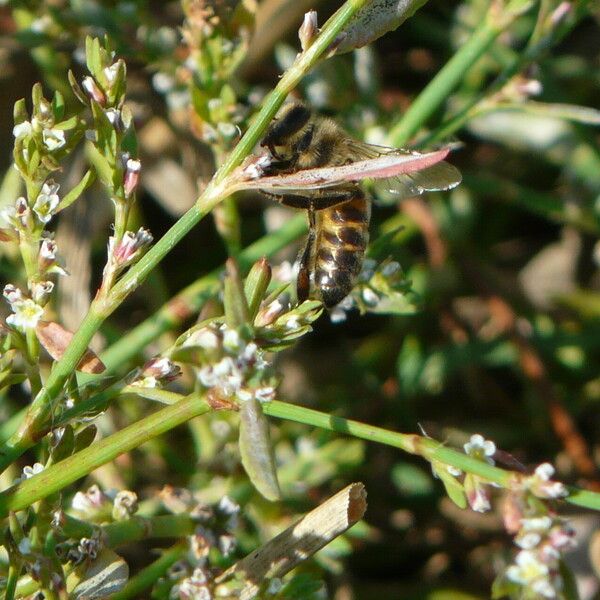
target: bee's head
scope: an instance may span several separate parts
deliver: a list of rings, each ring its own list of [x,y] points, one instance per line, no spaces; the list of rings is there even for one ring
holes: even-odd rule
[[[261,142],[261,146],[268,148],[273,156],[278,159],[283,158],[282,154],[287,148],[289,153],[289,147],[299,135],[311,117],[311,111],[304,104],[292,103],[285,106],[282,110],[280,114],[269,127],[264,137]]]

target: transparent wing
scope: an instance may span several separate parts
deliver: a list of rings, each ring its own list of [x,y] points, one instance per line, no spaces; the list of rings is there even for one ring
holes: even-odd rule
[[[462,181],[462,175],[458,169],[446,161],[442,161],[423,169],[388,178],[375,181],[374,188],[388,191],[397,199],[419,195],[428,191],[440,191],[452,189]],[[391,155],[404,156],[408,155],[417,156],[421,153],[413,151],[369,144],[352,140],[348,140],[352,147],[352,154],[356,156],[358,161],[383,155]]]

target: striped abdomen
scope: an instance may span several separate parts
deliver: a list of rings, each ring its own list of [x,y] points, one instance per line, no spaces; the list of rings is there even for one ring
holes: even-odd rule
[[[362,191],[357,187],[356,197],[344,203],[317,212],[316,235],[314,250],[314,284],[317,291],[326,307],[332,307],[345,298],[351,291],[362,266],[369,235],[368,229],[370,214],[370,205],[364,196]]]

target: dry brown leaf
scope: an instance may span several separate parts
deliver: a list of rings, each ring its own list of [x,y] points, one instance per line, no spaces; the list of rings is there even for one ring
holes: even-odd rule
[[[36,328],[36,333],[39,341],[53,359],[60,360],[72,339],[74,334],[58,323],[41,321]],[[77,366],[77,370],[91,374],[98,374],[103,372],[106,367],[99,358],[92,350],[88,348]]]

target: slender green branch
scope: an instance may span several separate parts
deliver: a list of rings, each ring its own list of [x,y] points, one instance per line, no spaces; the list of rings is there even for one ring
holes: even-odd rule
[[[472,98],[457,112],[440,125],[436,130],[419,141],[419,146],[427,146],[447,138],[454,133],[470,120],[482,114],[495,110],[495,104],[488,102],[490,98],[504,86],[512,77],[525,70],[527,66],[535,63],[548,48],[562,40],[580,21],[587,13],[580,8],[574,10],[574,18],[568,23],[558,28],[553,28],[547,35],[541,36],[543,19],[538,18],[536,27],[524,52],[520,53],[515,53],[511,60],[483,94],[477,95]]]
[[[311,47],[301,54],[268,96],[257,116],[228,159],[217,172],[195,205],[174,224],[171,228],[116,284],[107,297],[94,301],[89,312],[62,358],[55,364],[45,386],[35,398],[24,424],[9,441],[3,450],[0,462],[0,469],[6,467],[8,457],[12,460],[32,445],[44,430],[51,414],[50,404],[59,395],[66,380],[74,371],[76,366],[102,322],[120,305],[127,296],[143,282],[150,272],[183,237],[227,195],[226,179],[252,150],[288,94],[329,48],[337,36],[354,15],[369,0],[348,0],[345,4],[330,18]]]
[[[509,487],[514,476],[513,473],[488,464],[446,446],[435,440],[414,434],[404,434],[365,424],[279,401],[273,401],[263,404],[263,411],[268,415],[294,421],[332,431],[392,446],[413,454],[419,455],[429,461],[435,460],[469,473],[480,476],[503,487]],[[569,495],[564,501],[572,504],[600,511],[600,493],[569,487]]]
[[[197,394],[191,394],[180,401],[158,411],[48,468],[42,472],[0,493],[0,516],[4,517],[11,511],[22,510],[33,503],[58,491],[120,455],[133,449],[153,438],[209,410],[208,404]]]
[[[108,546],[112,548],[130,542],[153,538],[173,538],[182,537],[192,534],[198,523],[187,513],[173,515],[161,515],[149,518],[134,516],[126,520],[112,523],[102,527],[103,536]]]
[[[466,72],[470,70],[478,59],[482,57],[498,36],[511,25],[514,20],[528,4],[520,0],[513,0],[504,9],[500,9],[500,3],[492,3],[486,17],[464,45],[453,56],[419,95],[409,108],[395,127],[390,131],[389,138],[392,144],[400,146],[406,143],[437,110],[463,78]]]
[[[301,406],[279,401],[273,401],[262,404],[264,414],[297,422],[391,446],[412,454],[421,456],[428,461],[438,461],[466,472],[480,476],[503,487],[510,487],[515,473],[488,464],[449,447],[433,439],[415,434],[405,434],[331,415]],[[600,511],[600,493],[593,492],[571,487],[566,502]],[[185,397],[172,392],[153,388],[146,390],[137,388],[137,394],[170,406],[179,406]],[[2,514],[3,500],[4,494],[0,494],[0,514]],[[134,393],[135,388],[125,388],[124,393]]]

